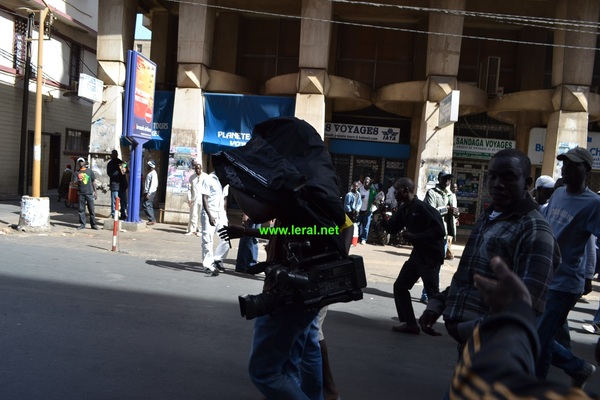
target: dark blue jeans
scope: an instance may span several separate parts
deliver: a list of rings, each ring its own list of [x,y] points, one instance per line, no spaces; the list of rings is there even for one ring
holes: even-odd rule
[[[322,366],[320,348],[318,341],[318,323],[317,319],[318,311],[310,312],[299,312],[286,309],[280,309],[268,315],[257,317],[255,321],[253,346],[249,366],[250,377],[257,389],[269,400],[322,400]]]
[[[359,241],[366,241],[368,238],[371,220],[372,218],[372,213],[368,210],[363,212],[362,211],[360,212],[358,218],[358,222],[360,223],[359,228]]]
[[[258,239],[253,237],[241,237],[239,241],[238,248],[236,263],[236,270],[245,270],[254,265],[258,262]],[[258,224],[254,224],[250,220],[243,226],[246,228],[258,228],[262,225]]]
[[[557,330],[562,327],[565,322],[570,311],[574,306],[581,295],[553,290],[549,290],[547,297],[545,311],[538,319],[537,328],[540,341],[540,355],[537,362],[536,369],[536,373],[537,377],[545,379],[547,377],[549,370],[551,364],[564,370],[568,375],[573,376],[584,364],[584,360],[577,357],[568,349],[556,342],[554,337]]]

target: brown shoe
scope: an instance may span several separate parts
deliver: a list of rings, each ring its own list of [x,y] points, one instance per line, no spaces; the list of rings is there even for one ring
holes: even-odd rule
[[[448,250],[446,253],[445,259],[450,260],[452,260],[454,257],[451,251]]]
[[[416,335],[420,334],[420,329],[418,325],[410,325],[404,324],[400,326],[394,326],[392,327],[392,331],[400,333],[414,334]]]
[[[153,221],[149,221],[149,223],[148,221],[146,225],[153,225],[156,223]]]

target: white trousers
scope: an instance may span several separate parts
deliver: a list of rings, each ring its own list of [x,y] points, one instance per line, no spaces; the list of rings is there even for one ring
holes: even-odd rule
[[[189,220],[188,225],[187,232],[200,232],[202,227],[201,226],[201,222],[200,218],[203,211],[202,204],[202,199],[193,202],[190,208]]]
[[[229,242],[223,240],[219,238],[219,243],[213,253],[214,237],[216,232],[224,226],[228,224],[228,221],[225,212],[221,212],[216,215],[216,225],[212,226],[209,221],[208,216],[205,212],[202,212],[202,262],[204,267],[212,270],[214,261],[222,261],[227,256],[229,249]]]

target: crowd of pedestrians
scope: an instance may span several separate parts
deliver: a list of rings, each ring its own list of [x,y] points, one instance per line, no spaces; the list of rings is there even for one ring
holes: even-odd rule
[[[436,186],[428,190],[423,201],[416,197],[415,183],[409,178],[399,178],[388,191],[387,196],[377,196],[378,190],[369,177],[354,182],[340,202],[348,226],[357,225],[359,243],[366,244],[373,214],[383,202],[396,204],[397,210],[383,226],[390,235],[400,231],[413,248],[410,257],[400,269],[394,287],[394,299],[400,325],[391,327],[397,333],[440,335],[433,326],[441,316],[447,331],[458,343],[457,374],[448,387],[448,395],[463,398],[466,390],[472,390],[473,376],[464,373],[469,370],[493,387],[492,378],[502,382],[515,395],[539,393],[544,386],[563,396],[573,392],[546,381],[550,366],[555,365],[572,378],[572,388],[583,388],[596,369],[592,362],[573,354],[569,344],[567,316],[581,296],[591,291],[591,279],[597,271],[596,237],[600,234],[600,197],[585,185],[594,160],[588,150],[576,147],[556,157],[562,163],[561,178],[557,183],[551,176],[541,176],[534,182],[530,160],[524,153],[513,149],[501,150],[492,157],[488,166],[486,186],[490,202],[473,227],[449,287],[439,291],[439,272],[444,259],[452,259],[451,242],[456,236],[459,213],[452,173],[444,170],[439,173]],[[189,222],[186,234],[201,236],[202,262],[208,276],[218,276],[230,247],[228,240],[220,239],[215,249],[214,238],[219,231],[224,238],[240,238],[234,271],[244,273],[258,263],[259,224],[251,218],[257,203],[245,209],[240,229],[230,228],[226,217],[228,188],[214,173],[206,174],[198,160],[188,183]],[[79,195],[80,229],[85,228],[87,206],[92,228],[99,229],[95,218],[96,178],[83,159],[77,159],[78,168],[72,179],[77,182]],[[120,210],[116,209],[115,198],[126,198],[127,166],[114,150],[106,170],[110,178],[111,212],[126,218],[127,203],[122,201]],[[283,393],[290,389],[301,398],[322,399],[324,383],[338,397],[331,370],[328,366],[328,377],[316,380],[305,394],[292,385],[275,389],[266,374],[252,377],[264,393]],[[257,327],[263,334],[279,325],[302,321],[306,335],[316,335],[319,320],[317,313],[262,320]],[[155,222],[153,200],[159,186],[154,161],[148,161],[142,207],[151,225]],[[513,337],[527,352],[504,352],[496,371],[488,365],[500,350],[500,332],[514,332]],[[409,291],[420,278],[423,283],[427,308],[419,318],[415,316]],[[260,343],[255,343],[253,363],[267,371],[262,348]],[[584,329],[592,333],[600,333],[600,311]],[[312,353],[311,357],[326,357],[326,345],[321,333],[323,355]],[[478,338],[480,347],[470,347],[474,335]],[[518,377],[528,383],[524,386],[514,385]],[[319,340],[309,341],[317,349]],[[294,363],[303,363],[300,354]],[[498,320],[507,321],[506,325],[499,326]]]

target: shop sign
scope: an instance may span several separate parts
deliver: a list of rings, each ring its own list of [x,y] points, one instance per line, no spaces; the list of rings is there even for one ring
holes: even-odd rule
[[[400,129],[398,128],[374,126],[369,126],[352,124],[336,123],[326,123],[324,134],[326,138],[330,138],[354,140],[378,142],[391,143],[399,143],[400,135]]]
[[[544,148],[546,137],[547,128],[533,128],[530,132],[528,155],[531,161],[532,165],[542,165],[543,163]],[[587,143],[587,148],[592,155],[594,161],[591,169],[597,170],[600,169],[600,132],[588,132]],[[573,142],[560,142],[559,145],[558,154],[562,154],[572,148],[578,146],[578,144]],[[558,175],[560,176],[560,171],[557,171]],[[560,166],[563,164],[556,163]]]
[[[484,159],[489,160],[497,152],[504,149],[516,147],[516,141],[510,140],[487,138],[466,137],[462,136],[455,136],[454,140],[453,157],[460,158],[467,158]]]
[[[438,128],[443,128],[449,125],[458,121],[459,108],[460,98],[460,90],[454,90],[440,102],[439,111],[439,121]]]

